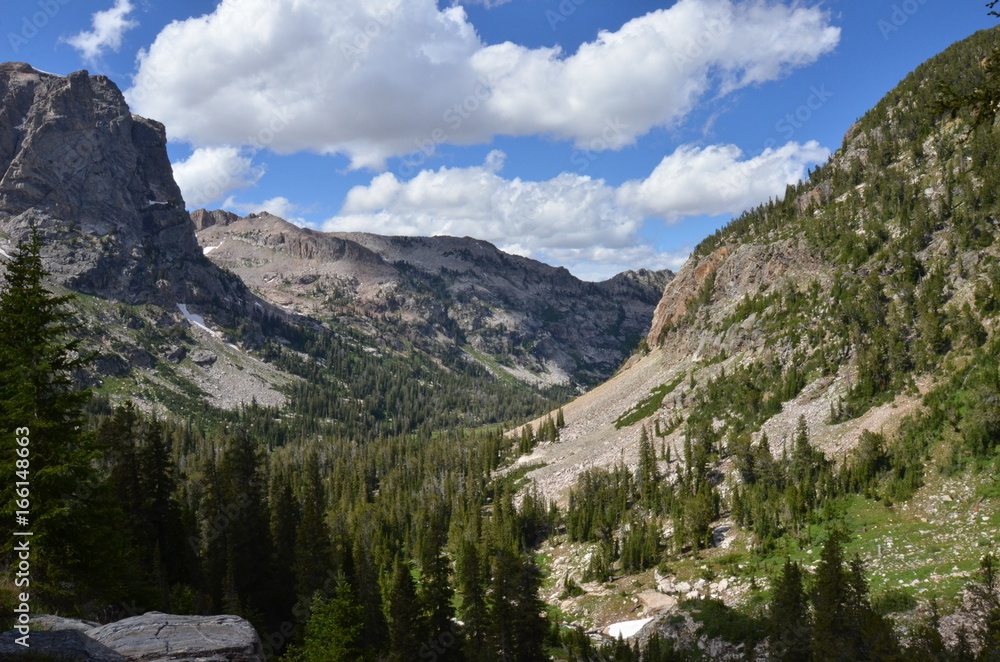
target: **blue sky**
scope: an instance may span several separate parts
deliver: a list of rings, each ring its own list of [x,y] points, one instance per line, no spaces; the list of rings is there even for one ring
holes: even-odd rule
[[[165,122],[172,163],[189,207],[224,207],[243,214],[264,209],[313,228],[399,234],[455,234],[487,239],[507,250],[566,267],[582,278],[601,279],[627,268],[678,268],[694,245],[741,210],[774,196],[837,148],[850,125],[916,66],[956,41],[993,24],[981,0],[675,0],[494,0],[454,4],[424,0],[185,0],[167,3],[144,0],[20,0],[6,5],[1,25],[6,59],[25,62],[60,75],[81,69],[111,77],[124,92],[134,112]]]

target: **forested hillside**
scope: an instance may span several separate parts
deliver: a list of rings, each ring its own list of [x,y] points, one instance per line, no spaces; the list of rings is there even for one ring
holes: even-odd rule
[[[990,553],[995,553],[997,448],[1000,444],[1000,340],[996,337],[1000,272],[997,226],[998,185],[995,74],[998,32],[978,33],[918,68],[850,129],[839,152],[783,197],[747,212],[703,242],[666,289],[648,339],[651,353],[599,388],[564,408],[565,425],[556,443],[541,445],[519,463],[547,496],[565,504],[565,532],[545,548],[565,584],[583,585],[573,600],[559,597],[561,607],[593,627],[627,615],[610,600],[610,587],[640,596],[650,616],[657,610],[644,591],[658,591],[703,617],[698,632],[710,632],[712,617],[697,602],[709,598],[759,620],[756,626],[724,632],[733,646],[763,646],[767,610],[761,602],[800,594],[797,617],[771,623],[813,623],[808,633],[771,632],[771,641],[795,635],[804,647],[782,659],[944,659],[968,644],[988,660],[996,627],[984,614],[997,602]],[[934,658],[924,658],[914,634],[942,631],[948,639]],[[680,636],[665,615],[642,630]],[[850,589],[836,598],[822,595],[826,581]],[[961,592],[972,577],[983,577],[990,589]],[[850,618],[827,611],[853,599]],[[760,591],[760,573],[773,577],[773,590]]]

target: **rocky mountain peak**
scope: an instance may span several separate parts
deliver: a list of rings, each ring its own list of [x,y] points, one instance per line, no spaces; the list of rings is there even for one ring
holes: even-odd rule
[[[190,216],[196,231],[200,231],[212,226],[227,226],[242,219],[237,214],[222,210],[214,210],[210,211],[203,208],[191,212]]]
[[[219,274],[203,257],[167,156],[165,130],[161,123],[131,114],[120,89],[108,78],[79,71],[64,77],[41,72],[23,63],[0,64],[0,225],[1,243],[12,246],[36,227],[46,240],[47,265],[58,281],[76,290],[126,301],[154,301],[165,303],[204,298],[220,287]]]
[[[225,212],[198,211],[192,214],[199,242],[210,259],[240,276],[254,290],[283,309],[353,325],[366,334],[391,337],[396,344],[402,337],[433,356],[464,346],[470,357],[483,360],[491,371],[504,370],[520,380],[537,385],[562,384],[590,384],[611,374],[627,357],[648,326],[654,305],[673,274],[667,271],[628,272],[603,283],[582,282],[565,269],[504,252],[488,242],[468,237],[404,237],[355,232],[326,233],[300,227],[265,212],[238,219]]]

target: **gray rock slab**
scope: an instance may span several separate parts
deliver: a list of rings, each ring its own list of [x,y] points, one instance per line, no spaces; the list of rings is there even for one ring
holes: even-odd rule
[[[261,641],[251,624],[240,617],[228,615],[208,616],[182,616],[150,612],[145,614],[102,626],[88,631],[89,636],[132,661],[139,662],[265,662]]]

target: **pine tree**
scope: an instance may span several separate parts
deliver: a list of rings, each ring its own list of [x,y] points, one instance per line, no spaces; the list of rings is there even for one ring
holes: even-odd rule
[[[544,643],[548,628],[546,621],[543,616],[544,604],[538,596],[541,580],[540,572],[531,560],[507,549],[499,549],[494,554],[492,566],[492,578],[490,598],[491,641],[499,659],[505,662],[532,662],[545,660]]]
[[[275,583],[278,589],[276,601],[280,609],[287,613],[296,602],[296,592],[295,569],[297,565],[296,548],[296,533],[301,517],[301,513],[298,501],[295,496],[290,475],[286,472],[274,471],[272,476],[269,492],[269,506],[270,534],[272,542],[273,564],[275,571]]]
[[[288,652],[282,657],[283,662],[362,662],[367,658],[362,642],[362,634],[364,627],[364,616],[363,609],[356,601],[349,583],[343,582],[337,587],[334,597],[326,601],[318,594],[312,599],[311,614],[304,628],[303,643],[299,646],[290,646]]]
[[[797,563],[786,560],[782,573],[776,584],[768,612],[768,634],[769,650],[768,659],[774,662],[808,662],[811,658],[811,643],[812,635],[811,618],[803,585],[802,570]]]
[[[857,632],[851,632],[851,619],[847,609],[849,589],[847,576],[843,568],[843,546],[846,541],[846,534],[839,530],[832,530],[824,546],[817,568],[813,593],[814,618],[813,659],[817,662],[853,662],[856,649],[855,643]]]
[[[159,586],[163,603],[167,602],[168,585],[183,582],[189,579],[191,558],[189,550],[183,543],[185,536],[180,504],[176,500],[177,485],[174,464],[170,454],[162,424],[154,419],[147,426],[138,456],[140,475],[140,493],[143,498],[143,518],[149,533],[148,539],[138,541],[149,550],[143,562],[167,583]]]
[[[831,532],[822,552],[817,571],[813,598],[815,621],[812,651],[815,662],[846,662],[858,660],[895,660],[899,658],[900,650],[890,625],[871,608],[863,565],[857,557],[845,568],[842,549],[848,537],[842,531],[836,530]]]
[[[394,564],[388,598],[389,658],[392,662],[415,662],[420,659],[418,655],[421,645],[427,642],[425,622],[418,604],[415,586],[409,565],[404,563],[398,556]]]
[[[520,440],[518,449],[521,454],[529,454],[534,446],[534,438],[533,438],[530,423],[522,428]]]
[[[378,582],[379,570],[371,544],[373,524],[366,522],[355,530],[352,542],[351,566],[353,570],[351,581],[352,587],[364,614],[363,641],[383,645],[388,642],[388,631],[383,609],[382,598]]]
[[[864,566],[860,558],[856,557],[849,563],[848,574],[848,610],[852,620],[852,630],[858,633],[855,659],[869,659],[890,662],[900,659],[901,651],[891,624],[883,617],[875,612],[870,602],[868,585]]]
[[[326,505],[326,496],[320,473],[318,457],[314,451],[307,455],[303,468],[303,498],[301,508],[301,519],[296,531],[295,542],[295,563],[296,585],[298,594],[303,597],[309,596],[323,585],[331,563],[330,533],[325,521]]]
[[[641,430],[639,448],[639,464],[636,477],[639,488],[640,497],[648,508],[652,508],[657,500],[657,483],[658,477],[655,451],[647,430],[644,425]]]
[[[455,593],[451,583],[449,562],[443,551],[444,542],[442,532],[436,527],[432,526],[425,544],[421,566],[421,580],[418,593],[421,610],[426,620],[426,630],[429,636],[430,645],[438,655],[438,661],[447,662],[458,659],[457,633],[454,621],[455,611],[452,603]],[[421,653],[426,653],[425,645],[429,642],[422,642]]]
[[[98,456],[93,437],[83,432],[82,409],[89,396],[86,391],[74,389],[71,375],[86,365],[78,340],[68,339],[75,326],[66,307],[72,298],[54,295],[43,283],[48,274],[41,261],[42,238],[34,231],[30,239],[21,243],[6,268],[0,292],[0,432],[9,440],[0,447],[0,472],[8,478],[0,486],[0,517],[13,524],[17,510],[26,511],[26,522],[17,528],[34,534],[30,537],[33,597],[56,603],[63,599],[100,595],[110,599],[123,598],[124,584],[135,566],[128,558],[119,523],[123,516],[111,493],[99,480],[94,466]],[[0,565],[8,565],[17,537],[6,536],[0,545]],[[75,586],[75,596],[66,596],[63,581]]]
[[[140,482],[139,448],[140,418],[133,403],[129,400],[123,406],[116,408],[111,417],[102,422],[96,433],[97,446],[102,455],[102,465],[107,477],[107,483],[114,493],[123,510],[125,527],[131,532],[134,543],[143,540],[139,528],[143,520],[143,501],[144,497]]]
[[[465,659],[474,662],[490,659],[487,648],[490,617],[486,600],[486,585],[488,577],[476,542],[464,539],[460,544],[457,556],[455,578],[462,605],[463,637],[463,651]]]
[[[266,482],[262,450],[245,432],[237,430],[224,440],[225,450],[218,464],[217,474],[213,488],[216,493],[216,520],[227,560],[227,571],[231,572],[235,589],[248,617],[256,612],[267,614],[271,612],[274,592],[268,514],[266,503]]]

